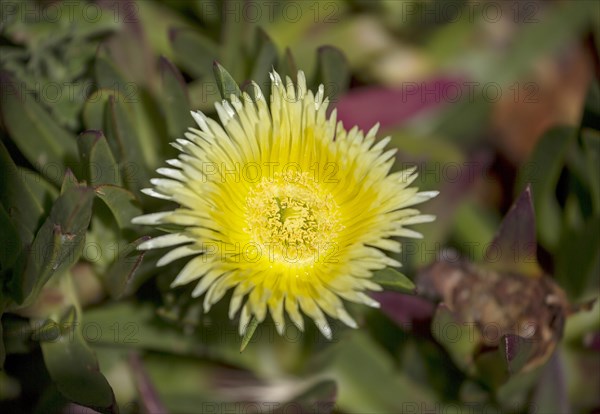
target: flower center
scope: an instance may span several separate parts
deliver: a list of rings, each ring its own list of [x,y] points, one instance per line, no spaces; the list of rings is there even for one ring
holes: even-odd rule
[[[246,201],[246,217],[248,225],[246,229],[256,243],[268,253],[271,260],[290,263],[313,263],[326,258],[333,250],[337,251],[335,244],[339,233],[344,227],[340,222],[339,208],[332,195],[322,189],[309,173],[288,172],[286,173],[275,173],[273,178],[265,178],[249,191]]]

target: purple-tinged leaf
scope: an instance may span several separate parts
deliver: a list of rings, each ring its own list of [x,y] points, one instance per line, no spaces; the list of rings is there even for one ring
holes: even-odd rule
[[[399,126],[411,118],[433,108],[437,108],[444,103],[443,93],[446,89],[459,87],[464,83],[459,78],[442,77],[419,83],[410,83],[399,89],[394,89],[383,87],[369,87],[351,91],[341,97],[337,106],[338,119],[342,121],[347,128],[356,125],[363,130],[367,130],[379,122],[383,130]]]
[[[561,355],[557,350],[551,357],[541,373],[539,382],[533,396],[532,407],[536,408],[538,412],[543,413],[547,412],[568,413],[573,412],[570,406],[567,388],[566,375]]]
[[[131,368],[140,400],[142,411],[148,413],[156,413],[167,414],[168,411],[162,402],[155,387],[150,378],[143,364],[143,362],[138,353],[131,353],[129,359],[129,364]]]
[[[588,333],[584,338],[584,345],[589,349],[598,352],[600,352],[600,332],[595,332],[591,333]]]
[[[391,291],[384,291],[371,294],[374,299],[379,302],[381,311],[394,322],[398,325],[404,328],[412,329],[416,325],[431,320],[435,309],[434,304],[422,298],[415,296],[407,295]]]
[[[507,334],[501,338],[499,350],[507,365],[508,372],[513,375],[519,372],[527,363],[535,350],[532,341],[518,335],[512,334]]]
[[[538,264],[536,255],[537,248],[535,218],[530,185],[528,185],[519,197],[513,204],[500,225],[499,229],[485,254],[486,262],[498,271],[511,272],[533,277],[541,276],[541,270]]]

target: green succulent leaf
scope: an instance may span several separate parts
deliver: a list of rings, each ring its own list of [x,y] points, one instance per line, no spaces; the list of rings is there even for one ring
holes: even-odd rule
[[[18,231],[2,204],[0,204],[0,227],[2,230],[0,233],[0,245],[2,248],[0,251],[0,273],[7,269],[11,268],[20,253],[22,249],[20,236]]]
[[[347,61],[344,55],[339,49],[329,46],[324,46],[318,49],[316,78],[314,84],[324,84],[325,96],[329,97],[330,102],[337,102],[341,94],[345,92],[349,85],[350,81],[350,72]]]
[[[75,161],[77,150],[75,138],[66,130],[59,125],[40,105],[33,96],[27,96],[22,89],[22,85],[6,72],[0,72],[0,82],[3,86],[3,101],[0,107],[3,122],[12,140],[29,162],[45,176],[59,186],[63,175],[51,174],[57,166],[62,166],[66,163]]]
[[[135,127],[134,115],[131,111],[131,107],[127,103],[113,95],[108,98],[106,136],[113,152],[120,161],[121,171],[123,175],[123,179],[128,188],[134,190],[138,190],[147,186],[149,178],[144,157],[144,144],[138,130]]]
[[[109,50],[106,44],[99,45],[94,64],[94,72],[96,80],[100,89],[105,89],[113,92],[122,94],[127,91],[130,83],[126,79],[121,69],[117,66],[116,62],[109,54]]]
[[[41,347],[46,367],[52,379],[61,393],[69,399],[77,403],[94,409],[102,413],[114,413],[118,411],[113,391],[105,377],[100,371],[95,354],[87,344],[82,334],[78,311],[73,305],[59,323],[49,319],[40,331],[52,336],[40,342]]]
[[[128,245],[123,250],[118,252],[118,257],[110,266],[104,274],[105,285],[112,299],[119,299],[130,292],[134,276],[139,267],[144,256],[144,251],[137,251],[137,246],[150,238],[147,235],[134,241]]]
[[[532,192],[537,222],[545,224],[537,229],[540,243],[552,251],[556,249],[559,241],[561,225],[561,210],[555,195],[555,189],[564,164],[566,153],[572,140],[575,136],[575,129],[568,127],[556,127],[545,133],[538,143],[529,161],[521,170],[518,177],[518,188],[522,191],[527,183],[531,183]]]
[[[159,62],[162,82],[162,101],[164,113],[165,113],[168,133],[171,139],[182,137],[189,127],[193,125],[193,120],[190,114],[190,106],[186,83],[181,73],[170,61],[163,57],[161,57]]]
[[[132,228],[131,220],[136,217],[142,214],[142,211],[135,196],[129,191],[123,188],[112,185],[106,184],[95,188],[95,194],[105,203],[112,213],[116,220],[119,228],[123,229]]]
[[[3,143],[0,141],[0,175],[2,178],[0,181],[0,200],[5,210],[19,231],[19,237],[23,243],[30,243],[38,228],[41,219],[44,213],[44,209],[41,203],[30,189],[25,183],[22,175],[14,163]]]
[[[290,49],[291,48],[286,48],[283,61],[282,68],[280,68],[280,72],[282,76],[289,76],[291,80],[295,83],[297,82],[297,78],[298,68],[294,57]]]
[[[449,308],[442,303],[438,307],[431,325],[432,333],[433,337],[446,349],[457,366],[463,371],[473,373],[474,371],[474,352],[479,344],[480,340],[480,333],[475,329],[474,324],[468,324],[460,322]]]
[[[242,93],[237,82],[233,78],[225,68],[215,61],[213,67],[214,74],[220,94],[223,99],[230,99],[232,94],[240,98],[241,98]]]
[[[240,353],[244,351],[252,338],[256,330],[256,329],[260,323],[254,316],[252,316],[249,322],[241,342],[240,349]]]
[[[586,177],[589,177],[589,189],[595,214],[600,214],[600,131],[585,128],[582,132],[581,136],[583,143],[583,147],[585,154],[585,167],[588,173]]]
[[[591,218],[581,225],[565,229],[561,235],[558,251],[556,255],[555,275],[560,284],[567,292],[572,299],[579,299],[583,293],[588,284],[593,283],[592,279],[599,264],[600,260],[600,234],[597,232],[600,227],[600,214]]]
[[[250,78],[260,86],[264,91],[269,83],[269,74],[277,64],[278,56],[277,48],[271,39],[265,31],[259,27],[256,27],[255,44],[253,55],[253,60],[251,66]]]
[[[35,171],[21,167],[17,167],[20,176],[27,187],[44,210],[45,212],[49,212],[55,199],[59,196],[59,192],[55,186]]]
[[[372,281],[380,285],[385,289],[407,293],[414,293],[416,288],[415,284],[408,277],[392,268],[388,267],[381,270],[375,271],[373,276]]]
[[[211,72],[212,64],[218,58],[219,52],[219,47],[215,42],[198,32],[187,29],[172,29],[169,34],[171,42],[175,55],[176,63],[182,67],[185,71],[194,77],[200,78],[208,76]]]
[[[69,169],[67,169],[62,181],[60,193],[63,194],[68,190],[74,188],[79,187],[80,185],[79,181],[78,181],[73,172]]]
[[[56,201],[49,215],[37,233],[34,240],[22,274],[12,280],[9,284],[9,288],[15,301],[19,304],[27,305],[31,303],[49,279],[55,274],[59,274],[67,269],[79,259],[85,240],[85,235],[90,221],[93,197],[93,192],[91,188],[75,186],[65,190]]]
[[[100,131],[104,129],[106,116],[105,114],[108,103],[109,96],[116,95],[121,99],[125,98],[113,89],[102,88],[93,92],[87,99],[83,107],[83,121],[84,125],[87,130],[96,130]]]
[[[92,186],[96,186],[106,184],[121,186],[122,182],[118,166],[111,151],[106,139],[101,131],[90,130],[82,133],[78,138],[79,155],[87,173],[85,177]]]
[[[600,104],[599,106],[600,98],[600,84],[596,78],[591,84],[587,94],[582,118],[581,123],[581,128],[583,129],[587,128],[596,130],[600,130]]]

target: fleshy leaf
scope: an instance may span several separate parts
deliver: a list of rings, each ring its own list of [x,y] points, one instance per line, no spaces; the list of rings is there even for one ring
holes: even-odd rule
[[[585,160],[588,173],[590,192],[595,213],[600,215],[600,134],[599,130],[583,129],[581,137],[586,158]]]
[[[517,373],[526,365],[534,350],[532,342],[518,335],[512,334],[507,334],[501,338],[500,343],[499,350],[507,365],[507,369],[512,376]]]
[[[440,407],[439,397],[435,393],[431,387],[419,382],[400,371],[392,369],[396,362],[392,355],[362,329],[355,332],[346,339],[336,344],[336,349],[332,359],[333,365],[332,369],[339,387],[339,392],[336,403],[336,411],[360,413],[374,412],[383,413],[393,413],[408,412],[413,407],[419,412],[417,407],[432,406]]]
[[[44,213],[44,209],[29,188],[24,182],[20,173],[2,142],[0,142],[0,175],[2,178],[0,181],[0,200],[11,220],[22,225],[16,227],[19,231],[19,236],[24,243],[30,243],[38,227],[40,219]]]
[[[99,370],[98,363],[94,353],[87,344],[81,332],[81,322],[76,307],[72,306],[58,324],[49,319],[45,326],[53,327],[54,337],[50,340],[40,342],[41,347],[46,367],[50,376],[55,383],[59,391],[66,397],[77,403],[94,409],[102,413],[114,413],[118,411],[115,400],[114,394],[108,382]]]
[[[2,204],[0,204],[0,227],[3,231],[0,231],[0,245],[2,248],[0,251],[0,272],[10,268],[14,263],[21,251],[21,244],[20,237],[8,214]]]
[[[337,103],[339,98],[349,86],[350,78],[350,73],[347,61],[344,55],[339,49],[329,46],[324,46],[318,49],[317,64],[317,78],[315,84],[324,84],[325,96],[329,97],[330,102]]]
[[[575,129],[568,127],[556,127],[546,132],[539,141],[529,161],[519,173],[517,188],[524,189],[527,183],[531,183],[531,187],[537,222],[544,223],[537,228],[540,243],[553,252],[556,248],[559,241],[561,226],[561,211],[555,196],[555,191],[561,171],[564,165],[565,156],[570,143],[575,136]]]
[[[78,138],[78,143],[80,158],[84,165],[86,172],[86,178],[92,186],[104,184],[122,185],[121,177],[118,166],[106,140],[102,132],[94,130],[89,130],[82,133]]]
[[[373,276],[372,281],[380,285],[385,289],[408,293],[415,293],[416,286],[408,277],[392,268],[388,267],[381,270],[375,271]]]
[[[162,82],[162,91],[161,100],[163,105],[169,137],[172,139],[182,137],[189,127],[193,125],[193,120],[190,114],[190,106],[186,83],[180,71],[168,60],[164,57],[161,57],[159,63]]]
[[[267,89],[269,77],[269,72],[276,66],[278,54],[276,46],[266,32],[261,28],[257,26],[255,34],[254,60],[252,64],[251,79],[257,83],[263,90]]]
[[[504,218],[489,248],[495,250],[484,256],[494,257],[494,261],[488,259],[487,264],[500,271],[517,273],[529,276],[541,276],[541,271],[537,262],[537,249],[535,215],[533,208],[531,189],[528,185],[511,207]]]
[[[107,115],[107,127],[105,131],[107,139],[116,158],[120,160],[121,169],[123,176],[123,180],[128,187],[133,190],[137,190],[148,186],[149,178],[144,157],[143,143],[138,131],[135,126],[134,115],[130,106],[125,102],[115,96],[110,96],[108,100]]]
[[[581,128],[588,128],[598,130],[600,130],[600,104],[599,106],[600,98],[600,84],[598,80],[594,79],[591,83],[590,87],[588,91],[585,103],[583,110],[583,114],[581,122]]]
[[[134,276],[140,265],[144,256],[144,251],[137,251],[137,246],[143,242],[149,239],[149,236],[144,236],[129,244],[123,251],[119,251],[117,259],[112,263],[104,275],[105,285],[110,295],[113,299],[119,299],[128,293]]]
[[[169,31],[169,36],[175,55],[177,64],[181,66],[186,72],[195,77],[201,78],[210,74],[213,62],[218,56],[218,46],[210,39],[195,31],[187,29],[173,29]]]
[[[598,252],[600,249],[600,234],[597,232],[600,227],[600,215],[596,215],[588,220],[580,226],[576,226],[572,228],[567,228],[561,235],[559,246],[555,259],[555,276],[561,285],[569,294],[570,298],[580,298],[589,284],[591,279],[597,276],[597,271],[600,259]]]
[[[63,175],[51,174],[54,168],[47,168],[48,165],[61,166],[67,162],[74,161],[77,151],[75,139],[68,131],[64,129],[38,104],[34,98],[23,93],[22,86],[12,76],[5,72],[0,72],[0,82],[3,87],[1,113],[4,124],[11,138],[19,149],[31,164],[49,179],[59,185]]]
[[[225,68],[215,61],[213,64],[213,68],[214,74],[222,99],[229,99],[232,94],[241,99],[241,91],[237,83]]]
[[[16,167],[24,183],[28,188],[34,197],[42,207],[45,212],[49,212],[55,199],[58,197],[59,192],[55,186],[35,171],[21,167]]]
[[[95,188],[95,193],[108,207],[111,211],[121,229],[132,228],[131,220],[143,213],[134,195],[129,191],[123,188],[106,184]]]
[[[126,90],[127,82],[120,68],[116,65],[116,61],[109,55],[109,48],[107,42],[98,46],[96,57],[94,63],[94,72],[99,88],[103,88],[114,92],[122,93]]]
[[[479,345],[481,337],[474,324],[462,323],[444,304],[440,304],[432,322],[432,332],[433,336],[448,352],[458,367],[467,372],[474,373],[474,352]]]
[[[86,187],[71,187],[58,197],[52,209],[49,216],[36,234],[22,276],[12,279],[9,288],[18,304],[29,304],[37,295],[43,286],[55,273],[59,273],[65,270],[78,260],[82,250],[85,239],[85,235],[90,221],[93,196],[93,191]]]
[[[106,116],[105,114],[108,103],[109,96],[117,95],[121,100],[126,98],[113,89],[103,88],[104,89],[99,89],[91,93],[84,104],[82,114],[84,126],[89,130],[97,130],[99,131],[104,129]]]
[[[282,76],[289,76],[295,84],[297,81],[297,76],[298,68],[295,60],[291,51],[289,47],[285,51],[283,64],[281,69],[280,67],[280,72]]]
[[[260,322],[253,316],[252,316],[245,331],[240,347],[240,353],[243,352],[249,343],[256,330],[256,329]]]

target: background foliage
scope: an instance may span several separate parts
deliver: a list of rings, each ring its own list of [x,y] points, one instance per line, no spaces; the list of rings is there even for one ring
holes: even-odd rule
[[[476,412],[585,413],[600,409],[600,314],[597,301],[600,284],[600,178],[599,3],[591,1],[385,1],[263,2],[227,1],[2,1],[0,29],[1,136],[0,153],[0,318],[0,406],[3,412],[85,412],[83,406],[102,412],[285,412]],[[157,252],[139,253],[135,246],[156,234],[132,224],[131,217],[173,207],[141,194],[157,168],[176,153],[169,143],[193,125],[190,108],[215,116],[213,104],[251,79],[267,89],[272,67],[294,79],[297,68],[305,71],[312,87],[322,84],[345,125],[368,129],[377,121],[399,150],[396,167],[419,166],[419,188],[442,191],[424,210],[439,216],[435,224],[420,227],[425,239],[406,243],[400,256],[405,276],[388,270],[376,276],[390,289],[376,295],[382,310],[351,309],[362,327],[352,331],[334,323],[334,340],[329,343],[311,326],[302,334],[290,326],[280,338],[270,321],[260,325],[241,354],[236,321],[227,321],[225,299],[206,315],[188,288],[168,289],[182,263],[156,269]]]

